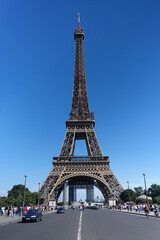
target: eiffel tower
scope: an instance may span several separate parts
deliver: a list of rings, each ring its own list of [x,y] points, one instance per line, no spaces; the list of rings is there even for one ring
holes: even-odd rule
[[[74,77],[74,82],[71,111],[69,120],[66,121],[66,132],[62,146],[58,157],[53,157],[53,167],[40,189],[39,194],[41,204],[45,204],[48,205],[50,201],[57,201],[62,191],[63,191],[63,201],[65,204],[66,194],[66,188],[68,185],[69,191],[69,203],[76,201],[76,188],[86,188],[87,202],[94,200],[94,186],[96,186],[102,193],[106,202],[111,198],[118,200],[120,194],[123,190],[123,188],[111,170],[109,164],[109,157],[103,155],[94,130],[95,124],[93,113],[90,112],[87,93],[86,84],[84,60],[83,48],[84,32],[80,25],[80,16],[78,16],[78,28],[75,29],[74,38],[76,43]],[[85,140],[88,154],[88,156],[74,156],[75,144],[76,140]]]

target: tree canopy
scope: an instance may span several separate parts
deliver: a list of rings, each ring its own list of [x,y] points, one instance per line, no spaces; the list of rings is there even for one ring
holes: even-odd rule
[[[127,202],[127,201],[131,201],[135,202],[136,198],[136,193],[131,189],[126,189],[128,190],[124,190],[121,194],[120,197],[122,201]]]
[[[160,198],[160,185],[154,184],[153,183],[149,189],[148,187],[148,194],[151,198],[152,196],[153,202],[155,202],[156,203],[158,198]]]
[[[134,190],[136,194],[136,197],[138,197],[144,194],[144,191],[142,187],[135,187]]]
[[[128,191],[128,189],[123,191],[120,196],[121,200],[124,202],[130,201],[129,197],[129,193],[130,195],[131,201],[139,203],[137,202],[141,201],[136,198],[139,197],[141,195],[145,194],[145,192],[142,187],[136,187],[135,186],[134,191],[130,189]],[[152,201],[153,203],[157,203],[160,204],[160,185],[154,184],[152,184],[150,188],[149,187],[147,192],[148,196],[152,197]]]
[[[14,185],[12,189],[9,191],[8,192],[8,197],[1,197],[0,200],[0,206],[18,206],[18,207],[23,205],[24,193],[24,185],[18,184],[20,185]],[[36,192],[31,193],[27,187],[25,190],[25,205],[36,205],[38,201],[38,193]]]

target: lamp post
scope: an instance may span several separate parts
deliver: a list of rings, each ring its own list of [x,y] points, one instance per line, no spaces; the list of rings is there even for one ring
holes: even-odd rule
[[[39,205],[39,197],[40,185],[40,181],[38,184],[38,207]]]
[[[25,199],[25,195],[26,185],[26,181],[27,175],[25,174],[24,176],[25,178],[24,191],[23,206],[23,213],[24,211]]]
[[[146,197],[146,201],[147,205],[149,205],[148,202],[147,189],[146,182],[145,173],[143,173],[144,179],[145,191]]]
[[[128,186],[128,190],[129,200],[131,204],[131,200],[129,188],[129,181],[127,181]]]

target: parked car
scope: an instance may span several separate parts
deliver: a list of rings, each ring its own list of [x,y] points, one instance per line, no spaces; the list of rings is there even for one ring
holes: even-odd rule
[[[61,207],[57,209],[57,213],[64,213],[65,211],[66,210],[62,207]]]
[[[32,221],[36,222],[44,220],[43,219],[42,211],[37,209],[31,209],[27,211],[22,217],[22,222],[28,222],[26,221],[34,222]]]

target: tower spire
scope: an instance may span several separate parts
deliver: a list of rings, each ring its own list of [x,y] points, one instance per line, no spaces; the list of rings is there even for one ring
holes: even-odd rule
[[[84,58],[83,47],[84,33],[83,28],[80,27],[80,14],[78,14],[78,28],[76,28],[74,34],[74,38],[76,42],[75,58],[74,77],[74,83],[72,99],[72,104],[70,116],[70,120],[91,120],[91,114],[89,108],[87,92],[86,84],[85,71]]]
[[[80,28],[80,13],[78,13],[78,28]]]

